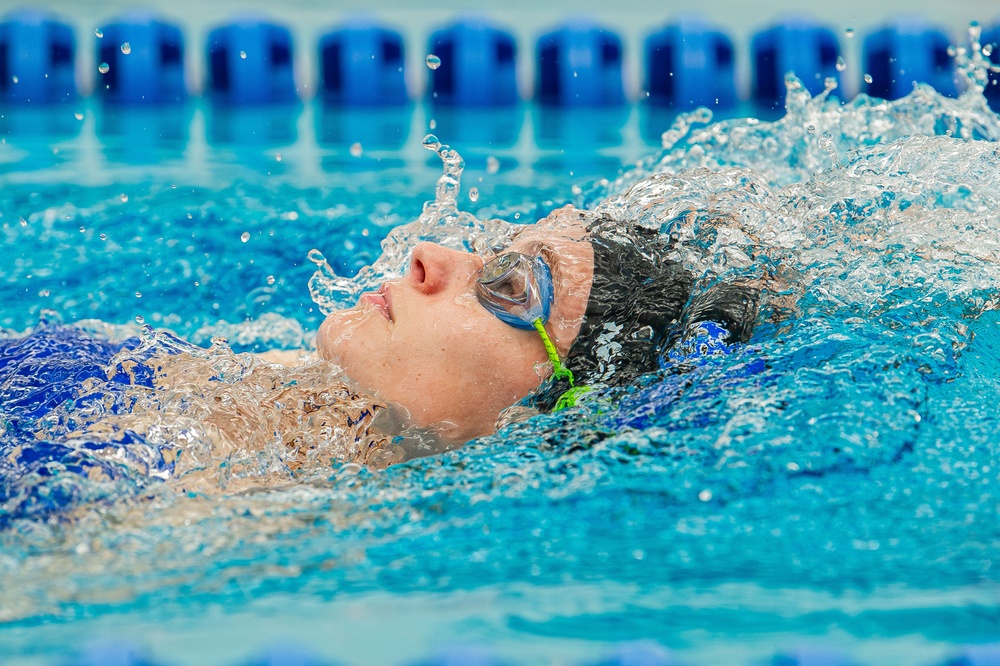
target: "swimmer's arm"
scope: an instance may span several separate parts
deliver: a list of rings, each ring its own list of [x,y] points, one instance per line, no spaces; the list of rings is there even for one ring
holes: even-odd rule
[[[271,350],[255,354],[257,358],[266,362],[280,365],[288,367],[295,367],[301,365],[310,358],[311,353],[303,349],[297,349],[293,350]]]

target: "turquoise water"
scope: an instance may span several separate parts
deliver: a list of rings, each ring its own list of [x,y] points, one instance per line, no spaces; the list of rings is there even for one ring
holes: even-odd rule
[[[98,110],[86,110],[79,133],[57,141],[35,136],[51,164],[24,166],[42,152],[9,142],[0,208],[5,244],[0,322],[7,342],[83,320],[91,339],[142,337],[148,344],[172,345],[241,386],[246,350],[307,345],[322,315],[309,289],[317,249],[342,279],[313,280],[313,294],[333,302],[402,266],[402,250],[421,237],[458,245],[491,218],[521,223],[569,201],[656,228],[675,237],[675,256],[704,280],[756,280],[767,286],[766,306],[750,345],[687,367],[674,362],[624,392],[596,396],[580,409],[528,419],[455,451],[376,471],[345,463],[292,473],[265,456],[208,458],[209,490],[182,492],[161,467],[122,462],[112,483],[69,468],[7,484],[0,544],[0,651],[10,663],[50,664],[94,640],[127,640],[172,663],[230,663],[274,642],[293,642],[347,663],[401,663],[448,645],[475,643],[523,663],[574,663],[623,641],[652,640],[694,663],[749,663],[801,645],[835,645],[865,663],[937,663],[961,644],[998,640],[1000,584],[993,558],[1000,544],[997,438],[1000,257],[1000,121],[974,89],[953,101],[922,87],[900,101],[812,99],[791,80],[787,115],[774,123],[745,118],[716,122],[702,112],[679,117],[660,150],[637,150],[637,111],[630,122],[631,142],[574,151],[516,144],[497,151],[453,141],[444,126],[434,132],[467,159],[464,172],[422,148],[416,131],[402,149],[361,154],[302,140],[302,129],[290,143],[251,147],[212,143],[207,112],[197,110],[186,140],[157,145],[165,159],[143,167],[96,131]],[[80,407],[68,403],[12,425],[13,396],[23,385],[3,387],[6,433],[0,452],[9,463],[51,445],[74,447],[81,458],[99,455],[67,435]],[[136,446],[201,450],[184,432],[148,430]],[[43,511],[21,500],[62,494],[75,498]],[[399,243],[359,277],[390,232]],[[165,336],[168,330],[202,347],[226,337],[204,353]],[[70,377],[67,391],[92,392]]]

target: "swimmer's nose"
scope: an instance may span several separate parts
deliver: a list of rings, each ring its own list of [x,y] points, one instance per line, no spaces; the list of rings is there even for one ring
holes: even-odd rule
[[[412,254],[408,279],[421,293],[432,294],[446,289],[451,286],[468,284],[470,278],[482,265],[482,260],[475,255],[450,249],[434,243],[422,242],[415,247]]]

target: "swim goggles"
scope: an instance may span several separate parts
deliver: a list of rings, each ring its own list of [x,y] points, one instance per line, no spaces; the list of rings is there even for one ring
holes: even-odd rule
[[[588,387],[575,387],[573,373],[562,364],[555,347],[544,327],[550,315],[554,292],[551,270],[541,256],[532,257],[516,252],[506,252],[487,261],[481,270],[475,286],[477,298],[484,308],[508,325],[524,330],[536,329],[542,339],[547,355],[553,366],[553,379],[566,379],[571,388],[560,397],[555,406],[554,411],[575,405],[577,397],[586,391]]]

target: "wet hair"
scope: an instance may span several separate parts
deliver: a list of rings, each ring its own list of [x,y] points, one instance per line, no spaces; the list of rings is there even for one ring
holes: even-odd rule
[[[724,343],[746,342],[752,333],[759,306],[759,290],[747,286],[717,283],[695,293],[695,277],[678,262],[668,259],[669,239],[655,231],[602,216],[588,225],[589,240],[594,250],[594,275],[587,307],[580,332],[568,353],[565,364],[574,374],[577,385],[621,386],[660,367],[660,358],[679,340],[694,333],[701,323],[713,322],[725,329]],[[542,386],[534,402],[540,409],[549,410],[568,385],[565,381],[555,381]]]

